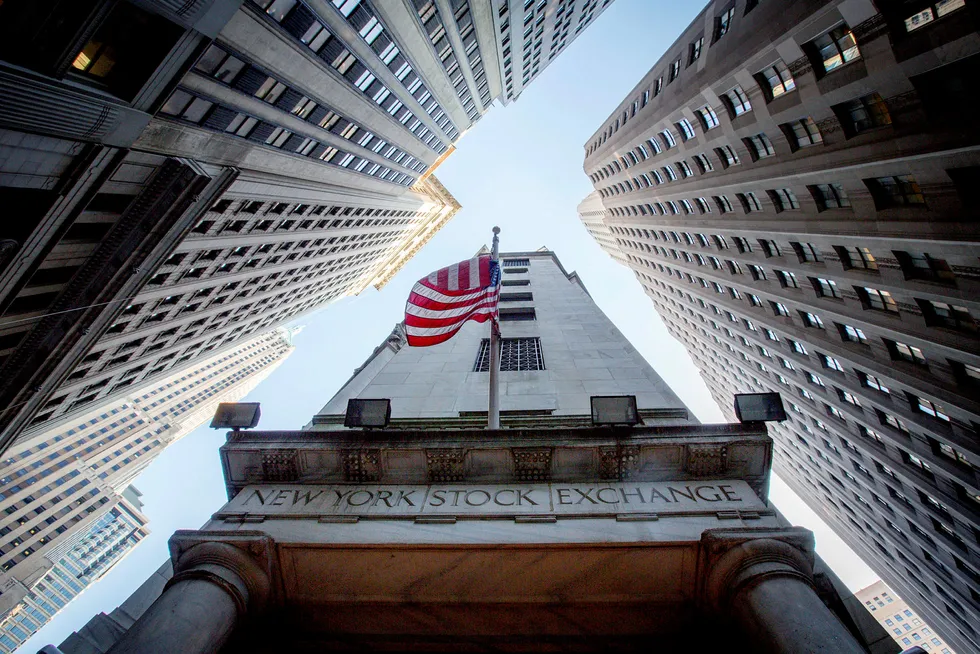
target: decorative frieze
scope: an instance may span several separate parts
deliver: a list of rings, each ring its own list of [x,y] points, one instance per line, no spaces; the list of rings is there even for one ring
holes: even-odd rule
[[[381,478],[380,449],[365,449],[344,452],[343,457],[344,479],[349,482],[375,482]]]
[[[720,474],[728,470],[728,448],[724,446],[708,445],[687,445],[686,450],[685,472],[698,476],[712,476]]]
[[[635,446],[630,446],[616,445],[618,446],[600,448],[599,452],[600,462],[600,478],[604,480],[611,480],[624,481],[630,479],[637,468],[639,457],[639,448]]]
[[[426,449],[427,479],[432,483],[458,482],[463,480],[465,475],[464,468],[464,461],[465,451],[461,449]]]
[[[551,479],[552,448],[514,448],[512,452],[514,459],[514,471],[515,479],[519,481],[547,481]]]
[[[294,481],[298,479],[298,454],[297,450],[285,449],[263,452],[262,457],[262,470],[264,479],[280,481]]]

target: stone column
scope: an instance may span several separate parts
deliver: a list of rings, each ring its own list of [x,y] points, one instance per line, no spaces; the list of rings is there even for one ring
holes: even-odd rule
[[[236,627],[248,613],[260,611],[269,599],[271,586],[268,572],[245,550],[219,540],[199,542],[182,551],[179,531],[171,541],[176,571],[161,595],[115,645],[109,650],[108,654],[204,654],[219,651]]]
[[[702,538],[703,598],[711,608],[734,619],[751,639],[758,650],[772,654],[815,654],[831,652],[838,654],[866,654],[865,650],[818,596],[812,582],[812,532],[795,528],[783,530],[719,530],[706,532]]]

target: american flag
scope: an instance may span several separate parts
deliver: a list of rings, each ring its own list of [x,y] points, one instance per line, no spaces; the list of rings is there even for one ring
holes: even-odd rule
[[[491,318],[497,319],[500,282],[499,263],[485,253],[474,258],[439,270],[420,280],[415,284],[407,302],[405,321],[407,339],[410,346],[422,347],[439,344],[453,337],[467,320],[483,322]]]

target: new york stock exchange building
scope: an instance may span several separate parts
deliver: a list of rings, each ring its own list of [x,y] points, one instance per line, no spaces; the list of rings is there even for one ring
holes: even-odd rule
[[[697,423],[686,407],[592,301],[580,278],[564,270],[549,250],[502,255],[500,390],[501,429],[487,430],[487,326],[470,322],[452,341],[426,348],[408,347],[400,325],[303,430],[295,431],[232,431],[220,453],[229,499],[200,530],[177,531],[170,540],[171,559],[126,602],[109,614],[100,614],[58,647],[67,654],[132,653],[391,651],[644,651],[886,654],[898,648],[815,555],[812,533],[789,525],[767,501],[772,447],[763,421],[705,425]],[[508,298],[508,282],[522,281],[517,299]]]

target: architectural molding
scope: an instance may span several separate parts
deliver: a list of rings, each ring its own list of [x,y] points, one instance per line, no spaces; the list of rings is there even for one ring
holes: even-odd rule
[[[515,480],[523,482],[538,481],[547,481],[551,480],[553,448],[513,448],[512,452],[514,467],[514,474]]]
[[[357,449],[343,452],[343,460],[344,480],[350,482],[371,482],[378,481],[382,478],[381,455],[380,449]]]
[[[813,533],[803,528],[791,527],[784,529],[708,529],[702,535],[699,561],[701,590],[701,601],[707,607],[726,612],[744,587],[774,576],[786,576],[798,579],[812,587],[814,552]]]
[[[196,570],[205,570],[234,585],[240,591],[245,591],[236,601],[241,600],[243,607],[250,611],[263,611],[274,598],[278,571],[273,539],[263,532],[253,531],[226,532],[179,530],[170,538],[169,545],[174,571],[174,575],[165,587],[169,588],[187,577],[189,572]],[[237,580],[231,579],[222,571],[227,571],[235,575]]]

